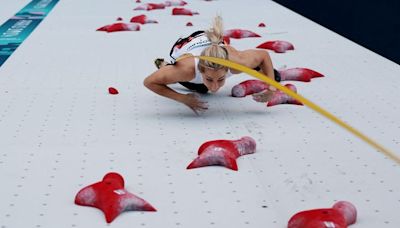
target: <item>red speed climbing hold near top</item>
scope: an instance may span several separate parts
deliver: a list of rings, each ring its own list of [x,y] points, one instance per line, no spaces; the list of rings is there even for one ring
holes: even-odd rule
[[[284,53],[288,50],[294,50],[294,45],[286,41],[268,41],[266,42],[261,44],[256,47],[257,48],[267,49],[272,50],[277,53]]]
[[[227,30],[224,32],[224,36],[229,36],[227,37],[238,39],[254,37],[262,37],[254,32],[248,30],[238,29],[230,29],[232,30]]]

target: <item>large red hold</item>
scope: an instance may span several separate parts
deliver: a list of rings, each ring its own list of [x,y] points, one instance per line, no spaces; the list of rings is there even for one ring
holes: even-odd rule
[[[250,137],[246,136],[238,140],[219,140],[209,141],[201,145],[198,151],[198,157],[194,160],[188,165],[187,169],[199,168],[200,167],[217,165],[226,167],[233,170],[237,171],[238,169],[236,159],[243,155],[254,153],[256,149],[256,144],[255,140]]]
[[[272,50],[277,53],[284,53],[288,50],[294,50],[294,45],[286,41],[267,41],[257,46],[256,48],[259,48]]]
[[[107,223],[111,223],[118,215],[125,211],[157,211],[154,207],[144,200],[127,191],[124,187],[124,179],[120,174],[111,172],[105,175],[102,181],[93,184],[83,188],[77,194],[75,198],[75,204],[82,206],[88,206],[97,208],[103,211],[106,219]]]
[[[290,96],[280,90],[275,92],[270,100],[268,101],[267,106],[268,107],[285,104],[300,105],[302,106],[303,104],[299,101]],[[290,90],[295,93],[297,93],[297,90],[295,86],[291,84],[286,84],[285,87],[286,87]]]
[[[340,201],[335,203],[332,208],[326,208],[309,210],[300,212],[291,217],[288,223],[288,228],[346,228],[351,225],[355,223],[357,218],[357,212],[355,206],[349,202],[345,201]]]
[[[282,81],[295,81],[310,82],[312,78],[324,77],[324,75],[320,73],[310,69],[306,68],[289,68],[291,69],[279,70],[280,76]]]
[[[269,85],[263,81],[259,80],[247,80],[238,84],[233,87],[231,93],[233,97],[246,97],[244,96],[260,93],[264,91],[266,92],[269,91]],[[267,102],[267,107],[284,104],[303,105],[303,104],[280,90],[276,90],[271,97]],[[296,87],[291,84],[286,84],[285,87],[296,93],[297,91]],[[255,97],[252,98],[259,102],[261,102]]]
[[[233,97],[244,97],[251,94],[258,93],[269,88],[268,84],[260,80],[246,80],[232,87],[231,93]]]

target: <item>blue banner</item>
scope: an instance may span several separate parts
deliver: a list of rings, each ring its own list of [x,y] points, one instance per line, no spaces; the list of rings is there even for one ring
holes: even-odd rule
[[[18,47],[32,32],[48,14],[58,2],[60,0],[33,0],[21,10],[13,17],[8,20],[2,25],[0,27],[0,68],[3,64],[12,54]]]

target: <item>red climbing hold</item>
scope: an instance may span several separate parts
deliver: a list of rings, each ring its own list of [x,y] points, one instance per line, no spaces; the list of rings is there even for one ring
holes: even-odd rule
[[[223,40],[224,44],[229,45],[230,43],[230,38],[227,36],[223,36]]]
[[[158,23],[158,21],[154,20],[152,20],[148,19],[146,15],[142,14],[142,15],[135,16],[130,19],[130,22],[135,23],[143,24],[152,23]]]
[[[250,137],[245,136],[238,140],[221,140],[209,141],[201,145],[198,151],[198,157],[188,165],[187,169],[199,168],[200,167],[216,165],[224,166],[230,169],[237,171],[238,169],[236,159],[243,155],[254,153],[256,149],[256,144],[255,140]]]
[[[292,97],[281,91],[276,91],[273,95],[271,99],[268,101],[267,106],[268,107],[274,106],[276,105],[287,104],[300,105],[304,105],[299,101],[298,101]],[[297,94],[297,90],[295,86],[291,84],[286,84],[285,87],[286,87]]]
[[[259,80],[246,80],[232,87],[231,93],[233,97],[244,97],[248,95],[251,95],[255,93],[258,93],[269,88],[268,84],[263,81]]]
[[[189,9],[183,8],[173,8],[172,11],[172,15],[182,15],[191,16],[199,14],[198,12],[193,11]]]
[[[113,94],[114,95],[119,94],[118,90],[112,87],[110,87],[108,88],[109,94]]]
[[[140,26],[136,24],[120,23],[114,23],[107,28],[107,32],[111,32],[126,31],[138,31],[140,30]]]
[[[295,81],[310,82],[312,78],[323,77],[325,77],[320,73],[307,68],[291,68],[289,69],[283,70],[279,70],[280,75],[281,77],[281,81]]]
[[[355,224],[357,216],[357,212],[355,206],[349,202],[343,201],[339,201],[331,208],[316,209],[304,211],[298,213],[291,217],[288,223],[288,228],[326,228],[330,227],[335,228],[346,228],[350,225]]]
[[[124,187],[124,179],[120,174],[116,173],[109,173],[104,176],[102,181],[95,183],[84,188],[80,190],[77,194],[75,198],[75,204],[83,206],[88,206],[97,208],[103,211],[106,219],[107,223],[111,223],[118,215],[125,211],[157,211],[154,207],[144,200],[127,191]]]
[[[238,29],[230,29],[232,30],[227,30],[224,32],[224,36],[227,36],[231,38],[239,39],[244,38],[257,37],[261,37],[261,36],[253,32],[248,30]]]
[[[257,46],[256,48],[260,48],[272,50],[276,52],[277,53],[284,53],[288,50],[294,50],[294,45],[286,41],[269,41],[264,43],[263,43]]]

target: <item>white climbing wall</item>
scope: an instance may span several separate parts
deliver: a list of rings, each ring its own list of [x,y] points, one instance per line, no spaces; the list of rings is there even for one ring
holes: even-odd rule
[[[155,70],[153,60],[157,57],[167,57],[171,46],[177,39],[197,30],[208,28],[213,17],[218,13],[225,19],[225,29],[241,28],[256,32],[263,37],[233,40],[231,44],[239,49],[248,49],[270,40],[285,40],[294,44],[296,50],[281,54],[270,52],[275,68],[306,67],[323,73],[326,77],[314,79],[310,83],[294,82],[300,93],[385,146],[400,157],[400,76],[400,66],[271,1],[243,0],[189,1],[185,7],[200,12],[195,16],[171,16],[171,9],[148,11],[133,11],[139,4],[132,0],[70,0],[59,2],[52,11],[0,69],[0,228],[127,227],[190,227],[194,228],[215,227],[246,228],[285,227],[290,217],[298,211],[331,206],[338,200],[348,200],[358,208],[358,221],[353,228],[396,228],[400,226],[400,166],[365,143],[307,107],[284,105],[268,108],[248,97],[239,99],[230,97],[230,88],[236,84],[251,77],[243,74],[231,78],[219,93],[201,96],[211,107],[204,115],[196,116],[185,106],[152,93],[142,85],[143,79]],[[108,226],[100,210],[74,205],[74,196],[81,188],[99,181],[110,171],[118,172],[125,178],[126,188],[154,206],[158,212],[124,212]],[[198,147],[206,141],[218,139],[237,139],[243,136],[251,136],[258,142],[256,153],[238,158],[238,172],[221,167],[208,167],[186,171],[186,167],[196,156]],[[102,33],[94,30],[121,17],[127,22],[131,17],[143,13],[160,23],[143,25],[140,32]],[[2,0],[0,11],[0,22],[4,23],[30,1]],[[121,92],[116,96],[109,95],[107,90],[111,85]],[[184,26],[189,20],[193,23],[193,28]],[[266,28],[257,27],[260,22],[265,22]],[[186,93],[178,84],[175,89]]]

